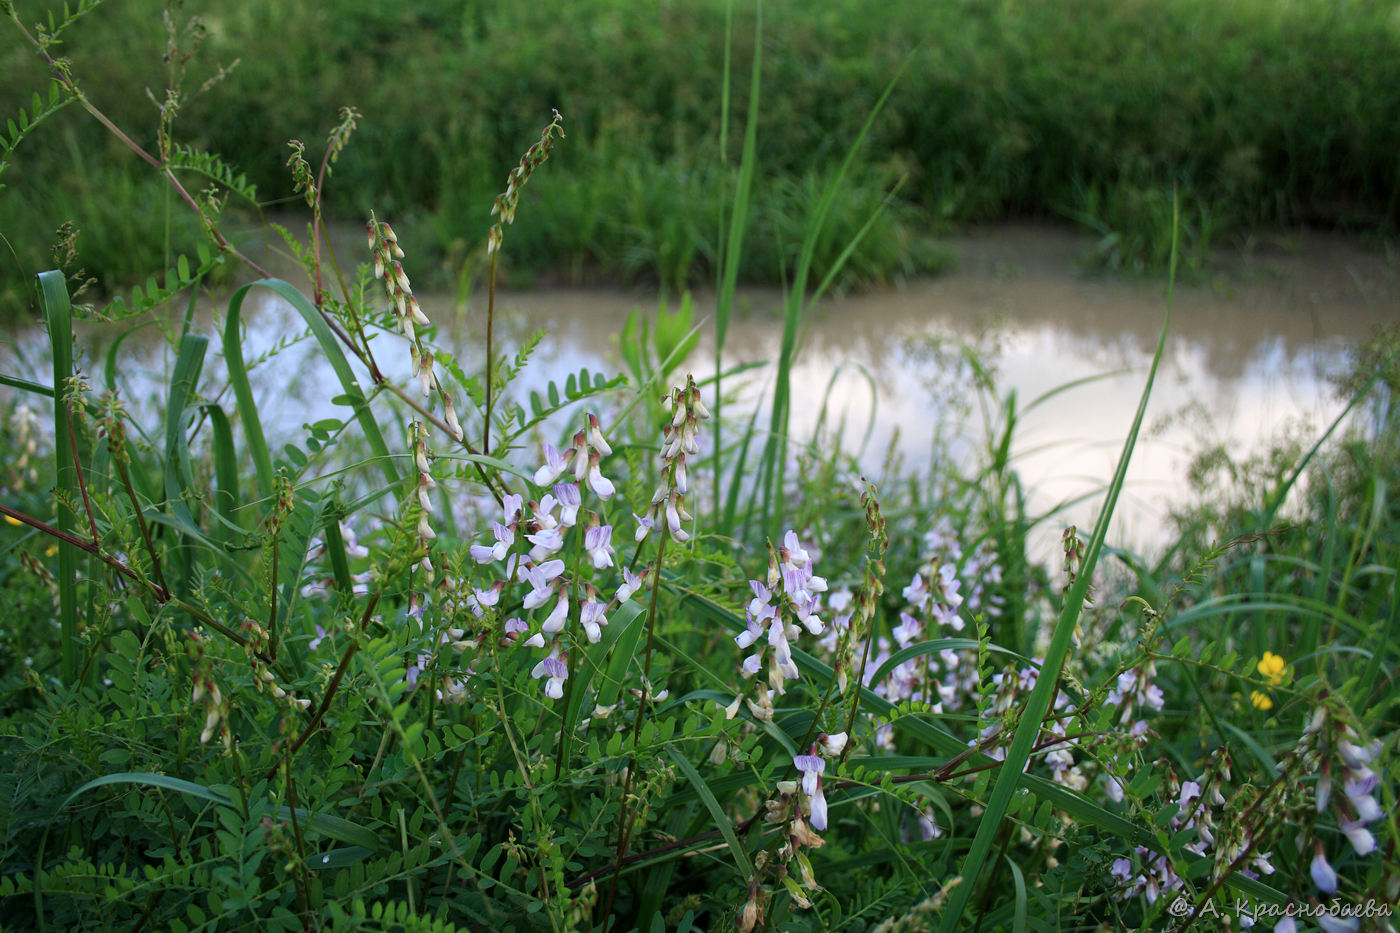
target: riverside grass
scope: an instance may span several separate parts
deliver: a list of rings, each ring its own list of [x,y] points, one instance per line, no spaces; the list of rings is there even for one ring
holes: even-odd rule
[[[11,608],[0,634],[0,742],[6,745],[0,910],[7,928],[299,929],[816,930],[1212,928],[1220,916],[1337,904],[1385,912],[1396,902],[1394,743],[1397,597],[1396,417],[1397,341],[1376,340],[1347,384],[1353,411],[1313,444],[1237,472],[1239,486],[1203,482],[1175,547],[1159,560],[1107,546],[1113,491],[1087,544],[1067,529],[1065,569],[1036,565],[1025,550],[1026,531],[1057,516],[1026,516],[1010,456],[1017,406],[976,381],[1005,422],[966,474],[942,461],[868,480],[828,437],[795,438],[781,404],[764,431],[742,417],[720,428],[719,379],[685,381],[687,311],[628,331],[630,378],[558,371],[534,398],[514,390],[536,338],[475,369],[412,307],[413,227],[374,222],[363,263],[300,243],[313,294],[267,279],[235,291],[208,335],[190,313],[174,331],[162,407],[149,421],[124,411],[120,341],[114,341],[105,393],[70,378],[84,352],[64,321],[73,308],[61,273],[41,277],[54,373],[7,373],[0,566]],[[253,288],[280,294],[330,361],[339,415],[291,434],[264,422],[259,368],[243,360],[240,321]],[[220,258],[209,251],[142,293],[150,303],[181,294]],[[777,369],[791,369],[811,295],[797,285],[785,306],[792,333]],[[719,229],[745,230],[747,185],[738,187]],[[329,186],[301,172],[314,217]],[[530,186],[536,193],[567,151],[572,132]],[[807,219],[806,244],[824,235],[820,211]],[[756,190],[763,177],[748,156],[739,170]],[[406,385],[382,375],[412,356]],[[222,358],[206,358],[210,334],[222,333]]]
[[[911,5],[845,0],[820,6],[769,0],[756,158],[766,182],[754,190],[735,270],[746,281],[780,282],[791,275],[807,218],[826,191],[835,190],[831,229],[816,243],[815,269],[826,270],[899,180],[900,190],[844,266],[838,285],[860,285],[935,270],[948,260],[929,239],[952,223],[1025,216],[1061,218],[1099,234],[1090,262],[1164,274],[1171,243],[1173,190],[1182,204],[1178,255],[1185,272],[1207,264],[1211,248],[1277,225],[1313,224],[1359,232],[1393,233],[1400,205],[1393,153],[1400,151],[1400,29],[1386,4],[1355,2],[1136,3],[1096,0],[1070,5],[949,0]],[[295,8],[258,0],[232,10],[189,0],[170,38],[158,27],[160,4],[145,1],[99,4],[62,38],[92,98],[122,126],[144,129],[154,120],[142,89],[173,86],[179,69],[191,91],[238,59],[238,66],[202,94],[186,94],[174,119],[184,138],[248,174],[231,205],[249,213],[283,211],[296,199],[282,165],[285,137],[319,137],[340,106],[355,105],[365,116],[359,143],[343,160],[328,216],[361,222],[371,209],[413,223],[429,280],[453,281],[464,266],[483,279],[486,261],[476,236],[511,158],[538,102],[571,115],[573,141],[536,193],[529,223],[516,232],[508,271],[515,281],[650,281],[675,289],[710,280],[726,253],[711,216],[735,184],[741,139],[715,127],[716,93],[724,82],[726,4],[711,0],[659,6],[626,0],[465,5],[422,3],[390,8],[352,0]],[[61,130],[31,134],[12,155],[0,223],[15,252],[0,269],[8,295],[25,293],[34,274],[49,266],[46,237],[18,237],[13,231],[78,225],[81,263],[110,290],[139,279],[197,240],[198,227],[152,180],[117,160],[102,130],[63,114]],[[0,52],[0,81],[14,118],[36,92],[48,106],[49,78],[24,44],[8,41]],[[834,171],[880,94],[901,66],[906,70],[854,164],[833,190]],[[735,118],[746,118],[754,53],[744,44],[733,52]],[[756,12],[744,4],[732,12],[740,34],[751,34]],[[26,21],[42,17],[43,4],[21,4]]]

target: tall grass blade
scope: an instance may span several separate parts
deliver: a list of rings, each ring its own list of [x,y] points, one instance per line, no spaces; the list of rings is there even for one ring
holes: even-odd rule
[[[184,425],[189,411],[185,404],[193,394],[199,378],[208,344],[208,337],[187,333],[181,338],[168,392],[166,419],[164,488],[167,508],[182,524],[197,528],[197,522],[184,498],[185,493],[194,489],[195,484],[189,461],[188,445]],[[194,554],[187,545],[179,550],[183,578],[186,586],[193,569]]]
[[[56,491],[60,497],[56,517],[58,530],[72,533],[77,517],[64,504],[76,502],[79,494],[77,468],[72,452],[72,439],[64,390],[66,381],[72,374],[72,308],[63,272],[47,271],[38,276],[41,303],[50,341],[53,366],[53,430],[56,465]],[[58,582],[62,680],[67,685],[74,684],[79,674],[77,610],[78,588],[78,553],[72,545],[59,544]]]
[[[275,486],[275,474],[257,406],[248,377],[242,353],[241,314],[243,302],[253,286],[249,285],[236,290],[229,301],[223,336],[223,350],[230,385],[235,395],[236,406],[257,478],[257,486],[260,497],[267,502],[273,498]]]
[[[238,346],[238,319],[242,304],[249,290],[255,287],[267,288],[291,305],[305,321],[335,373],[343,394],[348,398],[357,420],[389,486],[397,487],[401,481],[391,454],[361,386],[342,350],[334,333],[314,305],[296,288],[279,279],[263,279],[241,288],[231,297],[225,335],[225,351],[241,417],[244,423],[259,476],[260,491],[265,499],[272,494],[273,475],[271,462]]]
[[[211,427],[215,477],[214,505],[216,518],[212,538],[220,544],[226,573],[232,575],[236,566],[227,546],[234,542],[239,528],[236,511],[241,500],[237,455],[229,419],[221,407],[212,402],[203,406]]]
[[[0,374],[0,385],[6,386],[50,398],[54,395],[53,388],[21,378]]]
[[[1058,687],[1060,675],[1096,564],[1098,560],[1146,411],[1158,367],[1164,353],[1170,320],[1175,277],[1177,232],[1174,228],[1172,256],[1168,276],[1167,306],[1156,349],[1130,430],[1086,552],[1081,571],[1067,595],[1036,683],[1021,713],[1021,718],[995,782],[970,850],[958,872],[965,881],[952,890],[940,924],[940,933],[952,933],[958,926],[981,876],[984,865],[1001,827],[1006,811],[1041,730],[1042,723]],[[1179,221],[1179,205],[1174,204],[1174,227]]]
[[[733,824],[714,794],[699,772],[683,753],[668,745],[667,750],[669,755],[684,774],[713,818],[729,849],[741,877],[747,880],[753,876],[753,864],[734,830]]]
[[[168,790],[226,807],[235,807],[235,800],[213,788],[180,778],[157,773],[124,772],[109,774],[86,782],[68,795],[58,809],[64,809],[80,796],[100,787],[122,784],[131,784]],[[293,815],[307,827],[337,841],[375,851],[381,848],[378,836],[371,830],[344,818],[329,814],[314,814],[304,809],[279,806],[276,814],[282,818],[289,818]]]
[[[764,524],[770,537],[776,539],[780,533],[784,515],[780,491],[784,488],[787,458],[786,453],[791,404],[791,374],[798,343],[799,331],[814,302],[834,279],[854,250],[854,243],[848,244],[813,294],[807,295],[807,284],[818,243],[832,205],[850,166],[911,60],[907,58],[885,88],[847,152],[836,174],[827,184],[815,210],[807,222],[792,285],[785,302],[783,331],[777,361],[778,365],[770,414],[770,428],[759,470],[763,499]],[[874,221],[873,215],[856,235],[856,242],[865,235]],[[878,215],[888,203],[887,198],[874,213]]]
[[[744,235],[749,219],[751,194],[757,166],[756,140],[759,115],[762,54],[762,0],[756,6],[753,61],[750,83],[750,94],[739,174],[729,221],[729,233],[720,240],[719,288],[717,296],[715,361],[714,434],[716,452],[722,451],[722,389],[723,353],[733,307]],[[732,3],[726,7],[725,65],[722,91],[721,144],[720,161],[723,169],[727,133],[730,92],[729,60],[732,37]],[[717,525],[723,528],[732,528],[737,499],[731,496]],[[717,511],[722,500],[720,493],[722,471],[717,452],[713,500]],[[732,485],[737,487],[743,474],[742,467],[734,473]],[[723,234],[724,223],[721,209],[720,229]]]

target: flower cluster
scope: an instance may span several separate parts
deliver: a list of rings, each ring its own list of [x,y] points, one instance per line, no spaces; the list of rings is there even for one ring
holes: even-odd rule
[[[1176,812],[1168,823],[1173,835],[1192,834],[1194,838],[1183,846],[1185,851],[1212,858],[1216,878],[1241,861],[1247,861],[1249,867],[1240,867],[1241,873],[1252,878],[1274,873],[1271,852],[1254,852],[1252,829],[1236,821],[1222,821],[1217,811],[1232,816],[1237,806],[1228,806],[1223,791],[1224,783],[1230,779],[1230,758],[1222,748],[1211,760],[1206,770],[1195,780],[1180,781],[1167,761],[1156,763],[1167,772],[1167,790],[1176,796]],[[1111,873],[1125,883],[1118,895],[1123,899],[1142,893],[1151,904],[1164,893],[1180,889],[1184,883],[1165,856],[1140,846],[1135,851],[1140,867],[1136,872],[1130,859],[1119,858],[1112,864]]]
[[[517,166],[512,169],[508,176],[506,190],[496,197],[490,214],[499,218],[489,230],[487,249],[489,256],[499,250],[503,237],[503,226],[513,222],[520,192],[536,168],[548,158],[554,142],[554,137],[564,138],[562,127],[562,116],[554,109],[552,122],[545,128],[539,141],[531,145]]]
[[[1287,674],[1288,666],[1284,658],[1267,650],[1257,665],[1257,670],[1259,674],[1265,677],[1271,687],[1281,686],[1285,681]],[[1251,692],[1251,701],[1253,706],[1264,711],[1270,710],[1274,706],[1272,697],[1266,692],[1255,690]]]
[[[564,549],[570,531],[578,528],[589,563],[596,572],[616,566],[611,526],[583,508],[584,488],[603,500],[613,497],[616,487],[601,471],[600,460],[612,453],[595,414],[587,413],[584,428],[575,434],[572,447],[562,452],[547,442],[543,446],[543,463],[534,473],[535,484],[550,490],[538,499],[526,503],[520,494],[504,495],[501,520],[492,524],[492,542],[472,545],[469,552],[476,564],[504,564],[504,574],[489,587],[475,589],[465,602],[476,617],[483,618],[501,604],[503,594],[509,587],[519,596],[521,615],[506,617],[501,631],[508,640],[548,652],[533,668],[533,677],[544,682],[544,694],[551,699],[561,698],[569,673],[567,648],[562,638],[576,601],[578,624],[589,644],[600,642],[610,602],[599,596],[594,584],[569,575],[565,561],[557,555]],[[625,567],[621,572],[623,580],[612,599],[618,604],[626,602],[640,589],[646,570],[637,575]],[[575,482],[555,482],[568,473]],[[540,618],[526,621],[531,612]]]
[[[1106,705],[1119,707],[1121,711],[1119,719],[1121,725],[1127,725],[1141,706],[1158,712],[1163,709],[1165,698],[1163,692],[1154,682],[1156,674],[1155,663],[1149,660],[1144,663],[1123,672],[1118,676],[1114,687],[1105,698]],[[1134,735],[1142,735],[1147,729],[1147,723],[1140,719],[1133,722],[1131,730]]]
[[[587,413],[585,428],[574,435],[572,447],[562,453],[546,441],[543,446],[545,463],[537,469],[533,479],[537,486],[550,486],[567,470],[571,472],[576,483],[586,486],[604,500],[611,498],[616,488],[602,473],[599,465],[602,458],[611,455],[612,449],[603,436],[596,414]],[[571,506],[576,514],[579,503],[576,496],[569,502],[565,503],[566,507]]]
[[[877,685],[868,681],[894,653],[923,641],[963,631],[966,626],[960,610],[981,611],[992,616],[1000,611],[1001,597],[988,594],[986,587],[1000,582],[1002,573],[989,544],[984,543],[971,555],[966,554],[946,516],[924,536],[926,558],[901,592],[907,603],[889,637],[877,636],[866,669],[867,687],[893,702],[911,701],[925,703],[936,713],[959,709],[968,697],[976,695],[978,679],[975,663],[967,663],[962,652],[948,649],[904,661],[891,670],[887,678]],[[832,632],[823,644],[834,650],[849,617],[836,615]],[[893,731],[886,725],[877,732],[882,744],[892,745]],[[836,592],[831,600],[834,607],[842,608],[850,595]],[[966,564],[961,574],[957,568]],[[964,580],[969,581],[964,594]]]
[[[821,734],[807,753],[793,756],[793,765],[801,775],[799,780],[777,781],[775,797],[765,802],[764,823],[787,826],[783,844],[777,851],[776,875],[798,909],[809,909],[812,905],[808,892],[819,890],[811,863],[804,849],[822,847],[826,842],[817,834],[826,830],[828,825],[827,803],[823,792],[821,776],[827,764],[823,756],[839,756],[847,743],[847,733],[830,735]],[[741,912],[741,927],[752,927],[755,917],[745,918],[745,912],[762,902],[762,890],[756,884],[751,886],[749,901]],[[769,854],[765,852],[754,862],[761,871],[770,865]]]
[[[1022,704],[1020,700],[1034,690],[1040,672],[1036,667],[1010,668],[992,675],[990,681],[993,691],[992,699],[981,711],[980,718],[985,724],[975,742],[993,760],[1004,760],[1006,743],[1011,735],[1006,722]],[[1037,746],[1047,748],[1044,759],[1051,771],[1053,779],[1076,790],[1083,790],[1088,782],[1075,763],[1071,743],[1063,740],[1066,735],[1062,719],[1056,718],[1037,735]],[[1068,699],[1062,691],[1057,691],[1052,709],[1061,712],[1068,707]]]
[[[228,724],[230,705],[213,678],[212,668],[204,653],[205,639],[196,632],[190,632],[188,650],[195,667],[191,699],[192,703],[204,703],[205,721],[199,739],[201,744],[207,743],[218,730],[226,752],[231,749],[232,737]]]
[[[431,493],[438,485],[431,475],[427,443],[427,433],[424,423],[416,420],[410,424],[411,437],[410,445],[418,475],[416,486],[418,517],[415,530],[418,546],[424,555],[418,565],[429,581],[433,580],[433,567],[429,551],[436,536],[430,520],[433,513]]]
[[[769,569],[766,582],[749,581],[753,596],[746,608],[747,630],[734,638],[740,649],[746,649],[762,639],[773,650],[768,663],[768,685],[778,693],[784,694],[784,681],[799,678],[799,672],[793,660],[791,643],[801,632],[799,625],[788,620],[793,619],[812,634],[821,634],[825,626],[818,614],[822,608],[819,594],[827,590],[827,580],[813,574],[811,556],[802,548],[795,532],[789,530],[776,554],[770,550]],[[764,647],[743,660],[742,669],[745,677],[753,677],[763,668]]]
[[[1380,750],[1380,742],[1364,742],[1353,728],[1325,705],[1320,705],[1311,718],[1298,749],[1305,768],[1316,773],[1315,808],[1319,815],[1331,811],[1356,855],[1364,858],[1377,850],[1376,840],[1368,827],[1384,815],[1375,797],[1381,779],[1372,766]],[[1322,840],[1315,840],[1311,874],[1319,891],[1329,895],[1337,892],[1338,876],[1327,860]],[[1341,794],[1335,793],[1340,784]]]
[[[690,536],[681,523],[692,520],[692,516],[685,510],[685,497],[690,489],[686,457],[699,454],[698,435],[700,422],[708,419],[710,415],[702,400],[693,376],[688,376],[686,387],[675,387],[662,401],[672,418],[663,428],[663,442],[660,454],[662,465],[662,479],[653,495],[647,516],[634,516],[637,520],[636,542],[641,543],[664,517],[670,536],[680,542],[688,541]]]
[[[371,219],[366,225],[368,245],[373,257],[374,277],[383,280],[386,294],[391,304],[397,325],[410,343],[410,354],[414,378],[418,380],[424,397],[429,397],[436,390],[444,405],[444,420],[450,433],[460,442],[464,439],[464,432],[459,422],[451,396],[436,377],[433,352],[421,342],[417,329],[432,325],[412,292],[410,282],[400,261],[405,256],[390,225]]]

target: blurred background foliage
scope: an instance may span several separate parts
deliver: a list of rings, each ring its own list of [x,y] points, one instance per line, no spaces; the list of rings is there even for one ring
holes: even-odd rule
[[[767,182],[757,192],[741,274],[747,281],[780,282],[791,269],[810,206],[889,81],[909,62],[844,185],[818,265],[829,262],[892,189],[896,192],[844,274],[843,286],[862,285],[938,269],[947,260],[932,238],[961,223],[1026,217],[1063,219],[1098,232],[1095,260],[1114,269],[1159,271],[1169,251],[1173,189],[1183,197],[1183,258],[1199,267],[1213,248],[1261,227],[1304,224],[1356,232],[1392,233],[1400,213],[1400,23],[1395,2],[1144,0],[1049,2],[835,0],[820,5],[774,0],[764,4],[759,166]],[[357,135],[335,168],[325,203],[331,217],[362,222],[371,208],[433,242],[445,283],[481,254],[492,198],[505,186],[499,166],[511,165],[553,107],[563,112],[569,143],[529,195],[528,219],[512,236],[512,284],[643,281],[676,288],[711,278],[724,191],[732,189],[752,63],[753,4],[734,4],[731,131],[720,159],[720,104],[727,6],[721,1],[541,0],[529,4],[432,0],[392,5],[356,0],[290,5],[261,0],[226,5],[193,0],[170,9],[180,50],[193,44],[186,22],[197,16],[208,35],[187,67],[175,138],[224,157],[255,183],[262,211],[273,215],[292,198],[286,142],[295,135],[317,152],[343,104],[364,114]],[[198,231],[150,174],[93,120],[71,107],[23,143],[0,183],[0,251],[7,296],[50,263],[47,246],[64,220],[81,229],[80,262],[108,288],[163,268],[156,244],[186,248]],[[90,100],[150,149],[155,145],[158,99],[181,65],[168,55],[161,2],[137,0],[99,5],[62,38]],[[42,63],[13,30],[0,51],[0,88],[11,112],[48,87]],[[195,95],[204,80],[241,59],[226,79]],[[44,4],[21,2],[21,21],[38,21]]]

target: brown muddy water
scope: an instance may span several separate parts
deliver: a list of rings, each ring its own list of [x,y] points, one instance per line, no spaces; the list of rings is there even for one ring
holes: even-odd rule
[[[976,230],[949,244],[958,259],[955,272],[885,290],[821,301],[804,332],[793,376],[793,437],[809,439],[825,399],[829,426],[844,421],[846,440],[867,473],[878,477],[892,448],[912,467],[940,455],[976,470],[988,422],[1002,424],[998,401],[1014,391],[1018,415],[1012,451],[1035,514],[1059,510],[1043,525],[1043,548],[1066,523],[1090,526],[1130,427],[1168,304],[1165,283],[1079,275],[1078,263],[1092,241],[1064,228],[1016,225]],[[1166,508],[1187,494],[1185,470],[1194,451],[1217,442],[1239,456],[1260,450],[1283,430],[1300,423],[1314,437],[1343,409],[1327,378],[1346,367],[1349,349],[1380,324],[1400,322],[1400,256],[1382,247],[1333,236],[1302,234],[1265,240],[1221,257],[1219,272],[1176,289],[1165,354],[1114,524],[1113,543],[1148,548],[1162,541]],[[497,295],[497,346],[507,352],[534,327],[549,330],[519,384],[524,393],[586,367],[612,375],[622,370],[616,338],[630,309],[655,314],[657,295],[617,290],[546,290]],[[266,405],[264,416],[294,438],[303,423],[346,413],[330,403],[335,381],[306,340],[253,369],[252,380]],[[725,364],[776,360],[782,328],[777,291],[742,291],[725,350]],[[419,295],[428,315],[444,325],[442,342],[467,365],[482,359],[485,295],[457,308],[449,295]],[[254,358],[300,330],[292,312],[267,292],[256,289],[244,316],[249,325],[245,357]],[[121,371],[127,397],[139,401],[173,361],[161,340],[133,341]],[[702,341],[685,366],[700,378],[713,374],[713,294],[694,298]],[[772,365],[725,383],[740,394],[730,413],[761,404],[771,389]],[[972,346],[995,375],[996,393],[985,409],[957,348]],[[375,342],[382,367],[408,381],[407,352],[395,353],[386,334]],[[218,337],[212,322],[207,378],[219,384]],[[1030,403],[1056,388],[1083,381],[1037,406]],[[100,356],[86,366],[100,373]]]

